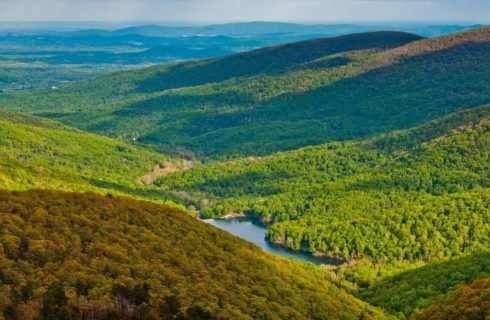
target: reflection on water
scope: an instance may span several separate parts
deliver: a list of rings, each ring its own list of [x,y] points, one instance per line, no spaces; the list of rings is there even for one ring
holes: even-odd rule
[[[270,243],[265,240],[265,236],[267,229],[263,226],[245,218],[240,218],[238,219],[231,219],[221,220],[207,219],[202,221],[208,223],[239,237],[255,244],[262,248],[264,251],[279,255],[284,257],[297,259],[313,263],[318,265],[323,264],[337,265],[341,262],[339,260],[326,257],[317,257],[309,253],[294,251]]]

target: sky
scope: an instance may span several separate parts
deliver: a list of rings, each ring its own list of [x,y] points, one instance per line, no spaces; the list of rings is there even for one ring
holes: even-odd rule
[[[311,23],[366,22],[449,22],[486,23],[490,22],[490,0],[0,0],[0,21],[142,21],[183,22],[191,24],[242,21],[281,21]]]

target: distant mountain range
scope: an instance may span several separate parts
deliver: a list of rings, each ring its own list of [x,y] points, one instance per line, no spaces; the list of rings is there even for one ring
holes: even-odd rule
[[[136,26],[115,30],[107,30],[97,29],[74,31],[71,35],[90,35],[117,36],[138,35],[164,37],[187,36],[230,36],[237,37],[276,34],[283,34],[335,36],[362,32],[383,31],[389,30],[409,32],[428,37],[433,37],[480,27],[482,25],[416,25],[371,25],[349,24],[317,24],[313,25],[307,24],[283,23],[279,22],[245,22],[241,23],[222,24],[199,26],[186,26],[182,27],[155,25],[146,25]]]

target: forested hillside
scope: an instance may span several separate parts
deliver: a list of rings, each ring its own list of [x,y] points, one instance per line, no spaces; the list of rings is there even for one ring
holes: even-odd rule
[[[330,39],[323,39],[263,49],[220,59],[207,60],[119,73],[93,80],[77,83],[55,92],[45,92],[35,95],[18,95],[2,97],[4,107],[31,112],[44,116],[54,118],[73,126],[127,139],[139,138],[143,141],[154,143],[143,137],[153,132],[160,132],[170,140],[156,142],[160,144],[181,144],[177,140],[168,142],[176,138],[180,139],[195,134],[175,131],[179,126],[188,131],[192,129],[182,125],[183,121],[193,126],[197,116],[216,117],[216,112],[232,115],[247,106],[241,105],[259,102],[287,92],[304,91],[341,77],[351,58],[345,57],[327,57],[352,50],[392,48],[421,38],[408,34],[391,32],[353,35]],[[210,120],[203,119],[200,131],[210,131],[209,125],[216,126],[218,118],[207,124]],[[162,128],[155,128],[159,124],[174,132],[163,133]],[[365,54],[361,54],[356,60],[362,60]],[[302,66],[306,62],[312,62],[311,66]]]
[[[3,96],[2,103],[5,108],[21,110],[56,119],[79,128],[129,140],[136,139],[142,143],[162,145],[174,150],[187,149],[199,156],[212,157],[233,157],[245,155],[262,155],[332,140],[346,140],[413,126],[460,109],[473,107],[490,102],[489,56],[490,28],[481,28],[454,35],[418,41],[419,37],[403,33],[389,32],[359,34],[304,42],[268,48],[218,59],[205,60],[121,73],[72,85],[56,92],[19,96]]]
[[[489,316],[490,230],[490,26],[434,39],[398,32],[375,32],[299,42],[223,57],[121,72],[41,92],[0,95],[0,319],[389,319],[484,319]],[[205,219],[240,215],[268,227],[266,241],[283,248],[335,258],[341,264],[316,266],[269,255],[254,245],[195,219],[175,202],[182,203]]]
[[[452,297],[450,301],[443,303],[443,302],[433,305],[423,312],[413,317],[414,320],[474,320],[487,319],[490,315],[490,278],[479,280],[469,285],[461,287]]]
[[[337,142],[261,158],[256,158],[212,164],[162,178],[158,183],[167,188],[185,191],[194,198],[205,216],[221,216],[230,212],[243,212],[252,217],[271,224],[268,234],[269,240],[297,250],[301,249],[351,260],[366,258],[379,262],[396,261],[425,261],[447,258],[481,250],[489,246],[490,191],[490,106],[484,106],[454,114],[410,130],[392,133],[368,140],[341,143]]]
[[[423,310],[433,304],[438,302],[447,300],[453,293],[458,288],[462,285],[468,284],[478,279],[486,278],[490,276],[490,252],[483,252],[452,259],[447,261],[431,263],[425,266],[402,272],[386,278],[370,287],[366,290],[361,290],[360,295],[362,299],[372,304],[382,308],[393,314],[401,318],[408,317]]]
[[[168,196],[149,187],[145,187],[138,182],[139,178],[149,173],[156,166],[163,165],[171,161],[169,157],[156,153],[122,142],[88,133],[45,119],[0,110],[0,188],[16,189],[43,188],[78,191],[90,191],[109,192],[119,194],[128,194],[138,197],[143,197],[152,199],[165,200]]]
[[[342,291],[329,282],[325,274],[313,266],[265,254],[256,246],[197,220],[178,210],[167,206],[88,193],[84,194],[34,190],[25,192],[0,191],[0,317],[10,319],[112,319],[364,319],[385,319],[382,313]]]

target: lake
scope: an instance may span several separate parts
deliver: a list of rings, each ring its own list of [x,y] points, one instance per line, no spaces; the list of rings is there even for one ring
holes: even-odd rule
[[[313,263],[317,265],[323,264],[336,265],[340,264],[339,260],[331,258],[314,256],[310,253],[295,251],[276,245],[270,243],[265,240],[265,235],[267,231],[267,228],[246,218],[237,218],[233,219],[221,219],[217,220],[213,219],[204,219],[203,221],[232,234],[257,245],[267,252],[289,258],[297,259]]]

